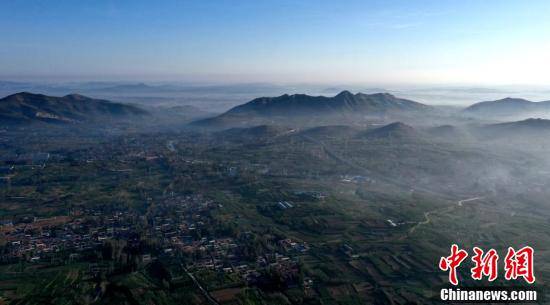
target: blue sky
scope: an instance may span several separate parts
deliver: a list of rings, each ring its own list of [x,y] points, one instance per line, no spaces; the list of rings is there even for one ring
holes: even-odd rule
[[[205,0],[191,1],[66,1],[0,0],[0,79],[42,78],[47,79],[85,79],[188,80],[238,82],[365,83],[373,84],[396,83],[491,84],[550,84],[550,1],[543,0],[455,1],[321,1],[252,0],[230,1]]]

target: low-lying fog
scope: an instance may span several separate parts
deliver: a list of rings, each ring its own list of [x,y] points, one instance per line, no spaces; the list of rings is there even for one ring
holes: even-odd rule
[[[550,100],[550,88],[546,87],[526,86],[466,86],[390,85],[340,85],[318,84],[299,84],[291,85],[260,83],[226,84],[202,84],[169,82],[165,83],[153,82],[149,83],[131,82],[22,82],[0,81],[0,97],[23,91],[58,96],[75,93],[121,102],[138,104],[148,106],[167,106],[190,105],[197,107],[205,111],[219,113],[257,97],[301,93],[311,95],[321,95],[332,96],[346,89],[354,92],[371,93],[387,92],[397,96],[432,105],[453,106],[465,107],[477,102],[511,97],[522,98],[534,101]]]

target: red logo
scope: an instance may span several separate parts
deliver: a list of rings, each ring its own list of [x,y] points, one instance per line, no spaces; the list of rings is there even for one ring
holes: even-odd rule
[[[526,246],[517,251],[510,247],[505,258],[505,265],[504,267],[506,280],[514,280],[521,277],[530,284],[535,282],[534,270],[533,266],[534,262],[534,252],[533,248]],[[473,249],[474,254],[471,259],[474,267],[470,269],[471,273],[471,277],[475,280],[482,280],[484,276],[490,281],[494,281],[498,276],[498,266],[499,256],[496,250],[490,249],[486,252],[476,246]],[[453,285],[458,285],[457,269],[468,256],[468,252],[460,248],[454,243],[451,247],[451,252],[450,256],[440,258],[439,267],[442,271],[449,271],[449,282]]]
[[[490,249],[484,256],[484,251],[477,247],[473,248],[475,255],[471,258],[475,265],[471,270],[471,275],[473,279],[477,280],[481,280],[483,276],[488,276],[488,281],[494,281],[497,277],[498,273],[497,264],[499,257],[495,249]]]
[[[533,260],[534,251],[532,247],[526,246],[517,251],[510,247],[508,250],[505,260],[505,277],[507,280],[516,279],[519,277],[523,277],[528,283],[532,284],[535,280],[533,268]]]
[[[462,250],[458,250],[458,246],[454,243],[451,247],[451,255],[447,257],[441,257],[439,264],[439,268],[444,271],[449,270],[449,279],[450,283],[454,285],[458,285],[457,273],[456,269],[459,267],[462,262],[468,255],[467,251]]]

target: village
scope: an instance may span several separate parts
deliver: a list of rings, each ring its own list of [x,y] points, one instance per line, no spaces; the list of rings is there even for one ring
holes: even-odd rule
[[[112,207],[74,209],[67,215],[45,218],[26,219],[18,223],[4,220],[0,226],[0,235],[5,244],[1,249],[0,263],[15,263],[23,261],[29,263],[47,265],[55,265],[78,262],[87,262],[91,274],[112,272],[114,268],[97,267],[110,260],[122,262],[127,265],[146,265],[153,261],[179,257],[185,262],[186,268],[192,272],[210,271],[236,275],[249,285],[259,282],[263,271],[269,269],[290,278],[299,274],[298,256],[308,251],[308,244],[282,238],[277,242],[278,252],[249,251],[250,246],[247,238],[251,233],[246,231],[237,237],[230,234],[219,235],[211,228],[215,228],[211,212],[219,207],[220,205],[199,195],[176,195],[172,193],[158,203],[150,202],[147,210],[141,215],[136,210],[120,209]]]

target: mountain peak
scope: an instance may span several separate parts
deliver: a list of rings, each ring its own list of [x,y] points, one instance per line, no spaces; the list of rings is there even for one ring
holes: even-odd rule
[[[504,103],[502,102],[509,102],[526,103],[533,103],[530,101],[525,99],[519,98],[508,97],[501,99],[494,102]]]
[[[394,138],[407,139],[418,138],[419,134],[412,126],[405,124],[401,122],[395,122],[366,132],[365,135],[368,138],[375,138],[379,139],[388,138]]]
[[[26,91],[22,91],[24,92],[20,92],[9,95],[3,98],[3,99],[14,98],[22,97],[37,96],[41,96],[41,94],[36,94]]]
[[[395,123],[391,123],[380,128],[378,130],[394,131],[398,131],[400,130],[405,131],[403,130],[411,131],[415,129],[411,126],[401,122],[393,122]]]
[[[24,91],[25,92],[20,92],[13,94],[7,96],[1,99],[0,98],[0,102],[6,103],[11,102],[15,102],[19,103],[30,99],[42,99],[46,97],[45,95],[39,94],[35,94],[30,92]]]
[[[354,96],[355,95],[351,93],[351,92],[347,90],[344,90],[342,91],[334,97],[337,98],[353,98]]]
[[[36,94],[26,91],[22,91],[24,92],[20,92],[10,95],[11,96],[26,96],[39,95],[41,94]]]
[[[74,100],[86,100],[91,98],[82,95],[75,93],[73,93],[71,94],[66,95],[62,98],[66,98]]]

